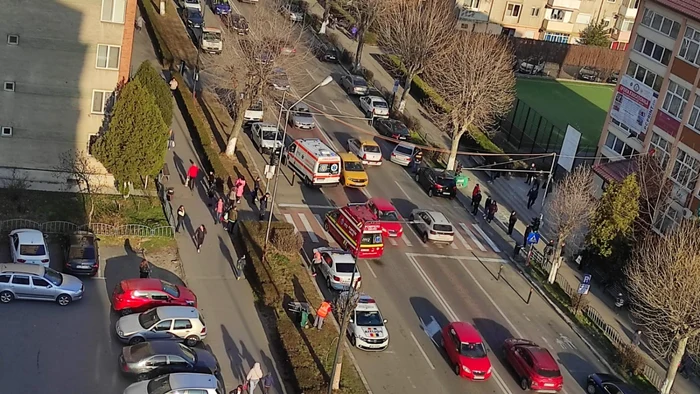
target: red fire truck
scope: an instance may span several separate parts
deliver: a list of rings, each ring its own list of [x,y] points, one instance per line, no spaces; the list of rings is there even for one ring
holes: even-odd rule
[[[359,258],[376,259],[382,256],[384,247],[383,243],[381,223],[377,220],[373,212],[365,205],[351,205],[328,212],[325,217],[324,228],[339,245],[352,253],[355,258]]]

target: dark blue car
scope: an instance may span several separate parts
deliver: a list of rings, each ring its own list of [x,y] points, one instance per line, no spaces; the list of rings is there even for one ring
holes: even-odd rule
[[[212,6],[213,10],[216,15],[227,15],[231,13],[231,7],[228,0],[213,0],[212,2]]]
[[[592,394],[608,394],[612,393],[619,394],[639,394],[639,391],[623,381],[609,374],[598,373],[596,374],[589,375],[587,381],[587,393]]]
[[[187,26],[193,29],[201,29],[204,25],[204,18],[201,11],[197,9],[193,8],[185,8],[182,10],[183,14],[183,18],[186,22]]]

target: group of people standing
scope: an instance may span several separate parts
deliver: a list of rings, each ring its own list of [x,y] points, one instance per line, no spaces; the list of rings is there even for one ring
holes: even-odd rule
[[[498,211],[498,203],[489,196],[486,200],[484,206],[484,219],[489,223],[494,219],[495,215]],[[472,195],[472,215],[476,215],[478,212],[482,198],[482,194],[481,189],[479,184],[476,184],[473,190]]]

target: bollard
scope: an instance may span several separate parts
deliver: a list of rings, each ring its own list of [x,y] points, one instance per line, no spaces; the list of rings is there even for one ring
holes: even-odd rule
[[[504,267],[504,266],[502,263],[499,267],[499,269],[497,275],[497,281],[499,281],[501,277],[501,273]]]
[[[290,185],[294,185],[296,173],[293,170],[292,172],[292,176]]]
[[[532,286],[529,290],[529,292],[526,303],[527,304],[529,305],[533,291],[533,290]]]

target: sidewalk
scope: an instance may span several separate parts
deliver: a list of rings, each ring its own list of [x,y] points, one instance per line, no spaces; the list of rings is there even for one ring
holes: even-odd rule
[[[487,173],[482,171],[468,171],[467,168],[478,166],[470,157],[459,158],[464,165],[464,174],[468,176],[470,181],[468,187],[461,190],[459,200],[467,206],[471,203],[469,196],[475,184],[479,183],[485,196],[490,196],[498,202],[497,225],[500,234],[508,239],[505,233],[510,212],[515,210],[519,219],[512,237],[513,245],[523,243],[522,234],[532,219],[544,213],[543,206],[544,190],[541,189],[536,203],[531,209],[527,209],[526,194],[530,187],[521,177],[507,178],[503,176],[490,183]],[[596,310],[607,325],[624,335],[631,341],[635,328],[626,310],[619,312],[613,305],[613,300],[605,294],[602,288],[594,282],[587,298],[591,307]],[[372,54],[382,54],[379,48],[365,45],[361,63],[364,68],[370,70],[374,76],[374,83],[380,90],[391,91],[394,83],[394,78],[373,58]],[[422,115],[426,112],[417,101],[409,95],[406,102],[406,113],[418,118],[423,130],[431,141],[447,146],[450,138]],[[559,271],[559,277],[564,279],[572,286],[578,285],[583,274],[567,262]],[[700,385],[696,382],[691,382],[678,375],[674,385],[674,391],[678,393],[689,393],[698,392]],[[328,28],[330,32],[336,35],[341,46],[355,54],[357,43],[348,37],[341,31]],[[646,353],[646,363],[663,378],[668,363],[663,360],[658,360]],[[323,7],[314,0],[306,0],[309,6],[309,12],[322,17]],[[541,231],[546,237],[551,231],[545,218]],[[536,248],[541,251],[545,248],[543,241]],[[397,98],[401,93],[403,88],[399,87]],[[540,179],[543,184],[547,179]]]

